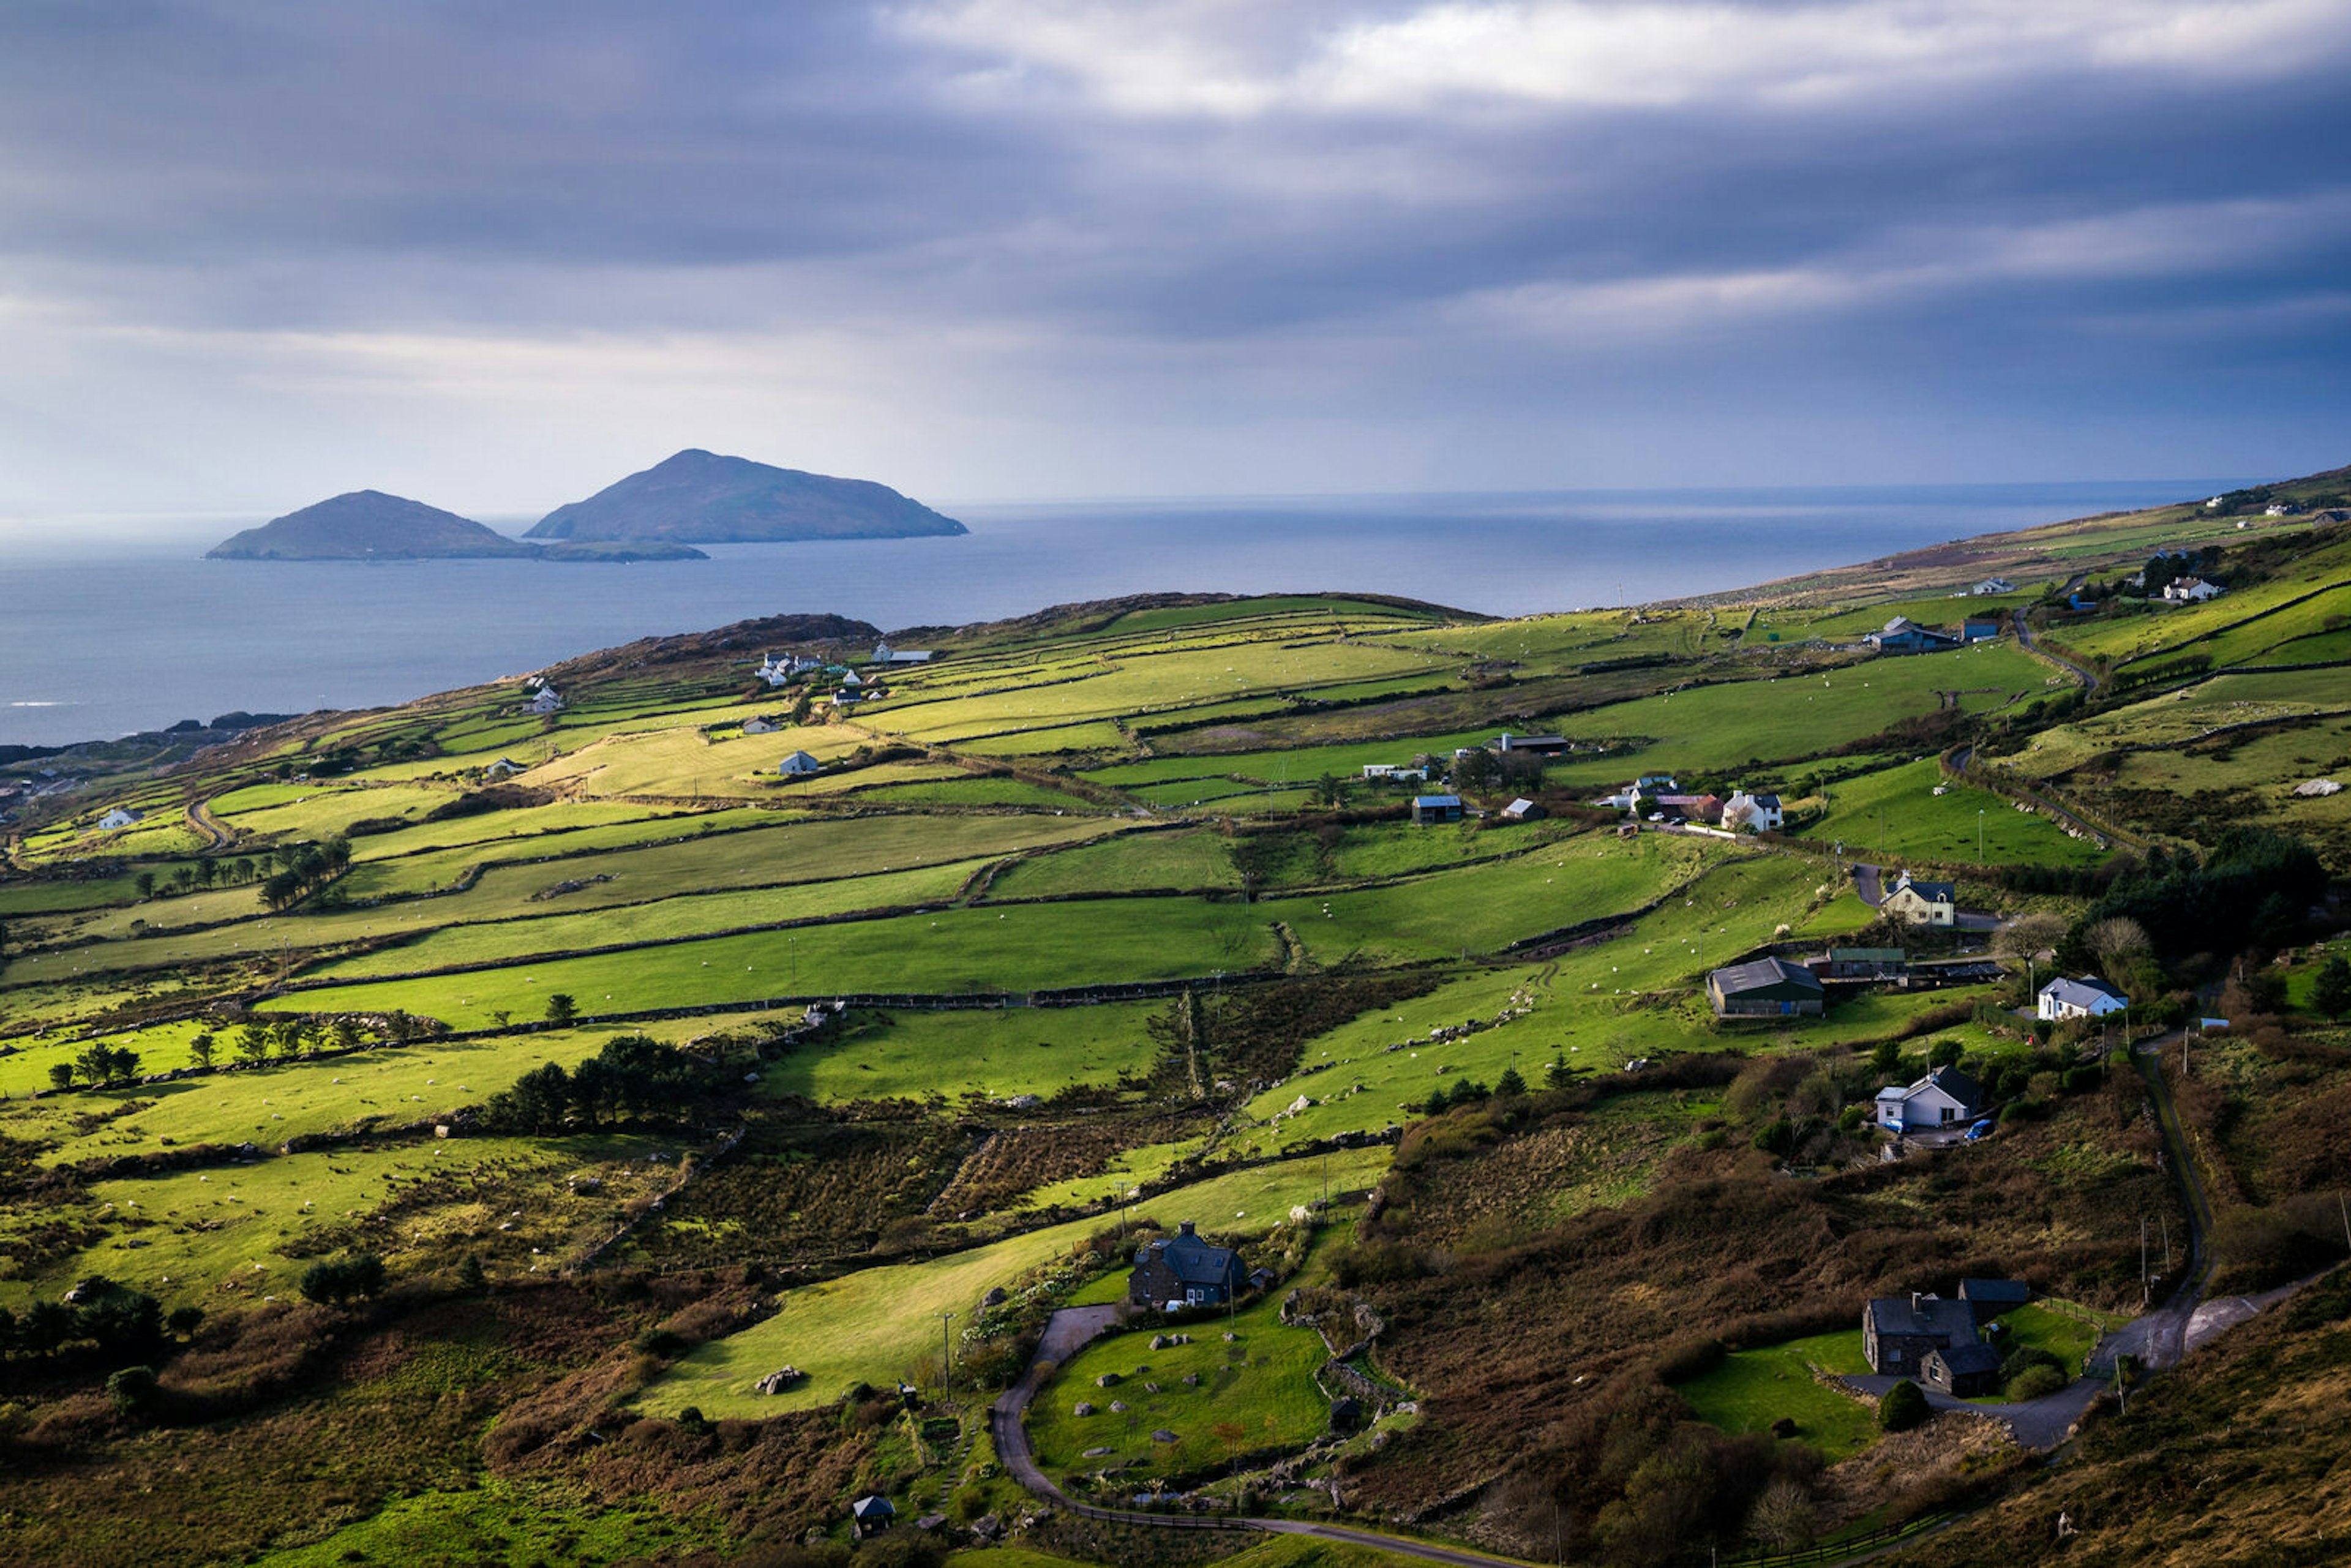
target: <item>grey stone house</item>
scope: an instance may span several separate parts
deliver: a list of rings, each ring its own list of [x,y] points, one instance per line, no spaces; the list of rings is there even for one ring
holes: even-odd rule
[[[1181,1222],[1177,1236],[1147,1243],[1137,1251],[1129,1286],[1129,1302],[1137,1307],[1169,1309],[1185,1306],[1225,1304],[1242,1291],[1248,1277],[1235,1250],[1213,1245],[1196,1237],[1193,1221]]]

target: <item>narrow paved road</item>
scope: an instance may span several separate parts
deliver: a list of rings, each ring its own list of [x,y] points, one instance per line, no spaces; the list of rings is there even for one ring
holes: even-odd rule
[[[232,841],[232,836],[211,813],[208,800],[196,800],[189,801],[185,810],[185,819],[189,826],[209,838],[214,849],[227,849]]]
[[[1156,1528],[1240,1530],[1311,1537],[1374,1549],[1399,1556],[1468,1568],[1521,1568],[1516,1561],[1468,1549],[1400,1538],[1334,1524],[1276,1519],[1174,1515],[1102,1508],[1074,1500],[1058,1488],[1037,1465],[1020,1418],[1050,1371],[1118,1321],[1119,1309],[1114,1306],[1062,1309],[1053,1313],[1031,1363],[1019,1380],[999,1396],[990,1409],[991,1430],[999,1461],[1027,1490],[1058,1506],[1087,1518]]]
[[[2099,685],[2099,678],[2092,671],[2051,650],[2040,646],[2034,641],[2023,610],[2020,608],[2012,612],[2013,624],[2021,644],[2029,651],[2064,668],[2083,682],[2085,697],[2095,694]]]

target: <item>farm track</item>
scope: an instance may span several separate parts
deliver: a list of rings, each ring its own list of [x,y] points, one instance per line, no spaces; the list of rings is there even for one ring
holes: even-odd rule
[[[2099,678],[2093,671],[2038,644],[2033,638],[2023,609],[2011,612],[2013,623],[2021,646],[2032,654],[2070,673],[2082,683],[2085,698],[2095,695],[2100,684]]]
[[[186,822],[193,829],[210,840],[210,848],[215,851],[225,851],[233,845],[233,833],[220,823],[211,811],[209,800],[200,798],[188,800],[184,813]]]

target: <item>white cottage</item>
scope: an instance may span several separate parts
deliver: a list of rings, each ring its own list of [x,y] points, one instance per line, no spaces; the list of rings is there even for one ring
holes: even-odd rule
[[[540,685],[527,705],[528,711],[539,715],[549,715],[558,711],[564,706],[562,698],[551,685]]]
[[[1880,1090],[1876,1097],[1876,1124],[1897,1133],[1958,1124],[1974,1120],[1981,1112],[1983,1098],[1980,1086],[1969,1075],[1951,1066],[1934,1069],[1909,1086],[1889,1085]]]
[[[129,807],[118,806],[104,815],[97,824],[99,831],[113,831],[130,827],[142,820],[142,813]]]
[[[2042,988],[2038,994],[2037,1016],[2043,1020],[2057,1021],[2072,1019],[2105,1017],[2126,1010],[2130,1003],[2127,995],[2095,977],[2068,978],[2061,976]]]
[[[779,774],[786,777],[803,777],[814,775],[820,771],[821,765],[817,758],[804,750],[796,750],[783,759],[778,769]]]
[[[1733,794],[1723,803],[1722,820],[1726,826],[1740,824],[1757,833],[1782,830],[1784,816],[1782,800],[1775,794],[1749,794],[1734,789]]]

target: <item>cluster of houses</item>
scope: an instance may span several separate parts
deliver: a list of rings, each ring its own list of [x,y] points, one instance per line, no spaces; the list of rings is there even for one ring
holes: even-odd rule
[[[805,653],[766,653],[756,673],[769,687],[782,687],[806,677],[834,672],[841,674],[843,687],[852,691],[865,683],[845,664],[832,664]],[[882,667],[927,664],[935,655],[932,650],[894,649],[885,641],[877,644],[866,662]]]
[[[1593,804],[1624,810],[1659,824],[1672,826],[1694,823],[1761,833],[1781,831],[1784,825],[1785,805],[1777,793],[1750,792],[1735,788],[1727,799],[1710,792],[1692,793],[1681,790],[1672,774],[1646,774]]]
[[[1962,1280],[1957,1298],[1944,1298],[1929,1293],[1870,1300],[1865,1308],[1863,1326],[1866,1359],[1878,1374],[1914,1377],[1930,1389],[1956,1397],[1970,1397],[1997,1392],[2002,1358],[1996,1349],[1983,1341],[1983,1332],[1994,1320],[2029,1301],[2030,1287],[2017,1280]]]

